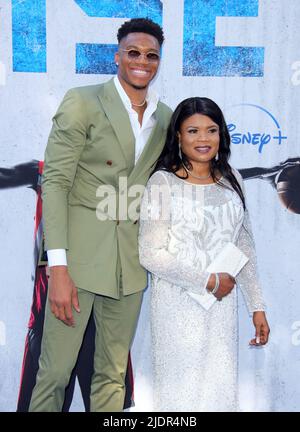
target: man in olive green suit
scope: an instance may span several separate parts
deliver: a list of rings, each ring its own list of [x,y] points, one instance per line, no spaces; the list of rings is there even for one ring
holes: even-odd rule
[[[91,411],[121,411],[123,407],[125,380],[128,354],[133,337],[141,305],[143,291],[147,284],[146,273],[139,263],[137,240],[138,234],[138,213],[132,210],[139,202],[141,197],[136,194],[144,186],[163,147],[171,112],[169,108],[158,100],[158,96],[147,87],[158,71],[163,34],[162,29],[150,20],[134,19],[124,23],[118,31],[119,47],[115,57],[119,75],[104,84],[73,89],[66,94],[55,116],[45,155],[45,165],[42,187],[45,242],[50,270],[49,291],[38,376],[29,411],[61,411],[66,387],[77,357],[89,316],[93,312],[96,325],[94,372],[91,389]]]

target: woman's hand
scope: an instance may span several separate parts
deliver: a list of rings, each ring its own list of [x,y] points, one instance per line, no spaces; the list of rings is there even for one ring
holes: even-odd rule
[[[255,338],[250,340],[249,344],[253,346],[258,346],[265,345],[268,341],[270,331],[268,323],[265,314],[265,312],[261,311],[257,311],[253,313],[253,322],[255,329]]]
[[[223,297],[227,295],[231,292],[235,285],[235,279],[230,274],[226,273],[218,273],[219,279],[219,287],[217,291],[214,295],[217,299],[217,300],[221,301]],[[214,288],[216,280],[216,274],[212,273],[209,278],[207,286],[206,285],[207,290],[211,292]]]

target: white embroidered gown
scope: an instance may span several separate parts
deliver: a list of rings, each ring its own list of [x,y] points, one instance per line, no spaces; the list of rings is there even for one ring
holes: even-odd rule
[[[219,302],[215,302],[211,308],[207,311],[188,295],[189,291],[199,294],[204,293],[209,276],[205,269],[227,242],[233,242],[249,257],[249,261],[236,278],[237,282],[243,293],[249,312],[265,309],[257,276],[255,251],[248,217],[236,192],[215,184],[207,185],[193,185],[168,172],[158,171],[150,178],[142,201],[141,210],[139,243],[140,263],[152,273],[151,294],[151,329],[153,369],[153,398],[155,411],[238,411],[237,388],[238,334],[237,297],[236,288]],[[243,183],[239,173],[235,171],[238,181]]]

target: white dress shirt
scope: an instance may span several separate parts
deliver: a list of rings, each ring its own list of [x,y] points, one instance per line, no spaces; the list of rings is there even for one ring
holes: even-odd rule
[[[131,101],[122,86],[117,75],[114,78],[114,83],[120,97],[128,114],[135,140],[135,164],[136,164],[147,142],[156,123],[155,114],[159,99],[158,94],[153,90],[149,89],[146,98],[147,106],[142,119],[142,124],[139,123],[138,114],[132,107]],[[52,249],[47,251],[48,261],[48,266],[50,267],[60,265],[67,265],[66,249]]]

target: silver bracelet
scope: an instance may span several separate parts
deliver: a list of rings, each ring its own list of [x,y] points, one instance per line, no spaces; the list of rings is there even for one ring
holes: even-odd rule
[[[220,282],[219,280],[219,276],[217,272],[215,275],[215,277],[216,279],[214,288],[213,289],[211,292],[213,295],[216,294],[217,290],[218,292]]]

